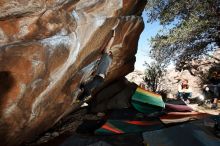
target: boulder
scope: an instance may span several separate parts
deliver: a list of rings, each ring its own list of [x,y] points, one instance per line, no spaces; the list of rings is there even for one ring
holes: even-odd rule
[[[103,50],[112,51],[113,55],[113,62],[107,75],[106,81],[105,85],[114,80],[124,76],[134,69],[135,56],[139,37],[144,27],[143,19],[141,18],[141,14],[146,4],[146,0],[45,0],[14,0],[6,1],[4,0],[0,2],[0,104],[0,137],[1,145],[5,146],[10,145],[19,145],[26,141],[34,138],[56,124],[59,120],[77,107],[76,99],[78,95],[79,86],[83,82],[92,78],[92,74],[99,59],[102,54]]]
[[[144,80],[145,76],[144,71],[136,70],[134,70],[134,71],[127,75],[126,78],[131,82],[133,82],[137,84],[138,85],[144,84],[145,86],[145,81]]]
[[[158,86],[159,91],[163,91],[168,94],[168,98],[176,98],[176,97],[178,90],[178,86],[180,83],[182,79],[187,79],[189,81],[189,85],[192,90],[192,97],[195,97],[201,94],[201,79],[197,76],[191,75],[189,71],[188,70],[184,70],[180,72],[175,70],[176,69],[168,69],[167,73],[162,78],[160,82],[159,87]]]
[[[125,78],[121,78],[121,79],[115,81],[110,84],[106,87],[99,91],[94,97],[93,101],[91,101],[90,106],[90,112],[94,113],[105,112],[109,110],[121,109],[131,107],[131,103],[130,102],[133,95],[137,87],[137,84],[130,82]]]
[[[210,78],[210,73],[214,71],[216,71],[220,69],[220,48],[218,48],[210,55],[204,55],[204,57],[200,59],[185,62],[180,66],[176,66],[176,69],[170,68],[162,79],[159,86],[159,90],[164,90],[168,93],[170,97],[175,97],[177,93],[178,84],[181,79],[188,79],[190,87],[192,88],[193,93],[192,97],[195,97],[201,94],[202,94],[202,89],[203,85],[208,83],[208,79]]]

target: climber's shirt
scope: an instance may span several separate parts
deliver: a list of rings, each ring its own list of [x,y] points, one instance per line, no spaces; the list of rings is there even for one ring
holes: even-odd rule
[[[106,78],[105,77],[112,62],[112,55],[111,57],[108,53],[104,53],[101,58],[100,61],[100,62],[97,68],[96,75],[101,76],[102,78]]]

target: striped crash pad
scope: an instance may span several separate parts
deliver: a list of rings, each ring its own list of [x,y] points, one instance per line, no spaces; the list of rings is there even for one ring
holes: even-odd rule
[[[195,120],[206,118],[210,116],[210,115],[205,113],[201,113],[193,111],[194,112],[170,112],[160,117],[159,117],[162,123],[167,124],[181,123],[183,122]]]
[[[165,106],[165,111],[168,112],[190,112],[194,110],[190,107],[186,105],[178,105],[166,103]]]
[[[130,133],[134,133],[147,131],[158,130],[164,127],[164,126],[160,120],[158,119],[148,119],[143,121],[133,120],[107,120],[107,122],[100,128],[95,131],[95,134],[102,135],[121,134]]]
[[[160,111],[165,108],[165,104],[162,99],[161,95],[157,94],[156,93],[145,90],[139,87],[138,87],[132,97],[131,102],[132,106],[138,111],[147,114],[149,114]]]

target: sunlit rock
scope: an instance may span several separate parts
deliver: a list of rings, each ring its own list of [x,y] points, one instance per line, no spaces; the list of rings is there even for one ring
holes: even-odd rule
[[[82,82],[91,78],[97,62],[101,55],[101,52],[106,49],[113,51],[113,62],[108,73],[106,83],[123,76],[133,71],[138,40],[139,36],[143,29],[143,21],[140,16],[146,4],[146,0],[12,0],[8,1],[4,0],[0,2],[0,137],[1,145],[18,145],[23,142],[34,138],[51,127],[63,117],[76,108],[77,104],[75,102],[78,92],[79,87]]]

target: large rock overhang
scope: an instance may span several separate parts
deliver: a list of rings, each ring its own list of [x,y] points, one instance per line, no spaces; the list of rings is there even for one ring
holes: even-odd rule
[[[37,136],[51,127],[58,121],[77,107],[76,99],[78,90],[81,83],[91,78],[95,65],[103,50],[107,49],[113,51],[113,62],[108,73],[106,81],[107,83],[123,76],[133,71],[139,36],[143,29],[144,25],[141,14],[146,4],[146,0],[22,0],[20,1],[14,0],[0,2],[0,103],[0,137],[1,145],[18,145],[27,140]],[[109,43],[112,38],[113,43]]]

